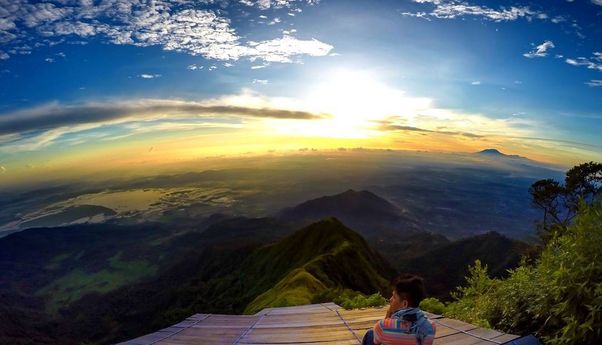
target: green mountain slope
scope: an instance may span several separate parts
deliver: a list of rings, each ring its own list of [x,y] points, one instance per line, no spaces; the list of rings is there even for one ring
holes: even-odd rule
[[[165,309],[160,303],[165,295],[188,304],[192,298],[180,283],[190,281],[190,275],[195,273],[218,278],[222,271],[229,273],[253,248],[285,236],[293,231],[289,226],[268,218],[212,217],[192,228],[179,224],[167,225],[156,223],[121,225],[112,223],[75,225],[66,227],[28,229],[0,239],[0,314],[9,316],[10,322],[0,324],[0,344],[28,344],[35,334],[35,343],[56,343],[58,338],[62,344],[78,343],[78,339],[94,338],[101,342],[115,336],[112,332],[118,329],[139,329],[140,320],[150,320],[148,325],[165,320],[154,315]],[[111,315],[104,323],[118,318],[124,323],[116,327],[108,325],[96,328],[92,325],[81,325],[81,333],[73,327],[74,319],[93,320],[98,315]],[[144,296],[137,305],[127,310],[123,309],[131,295]],[[148,291],[156,294],[158,302],[146,306],[143,298]],[[131,313],[141,318],[137,321],[126,320]],[[115,301],[108,305],[113,310],[105,311],[105,301]]]
[[[244,313],[254,313],[268,306],[282,306],[309,303],[319,294],[323,294],[329,289],[346,288],[365,293],[384,292],[389,281],[383,277],[390,278],[394,273],[383,259],[371,249],[362,237],[348,228],[335,218],[327,218],[311,225],[272,245],[260,249],[251,255],[245,270],[257,273],[262,277],[251,291],[266,290],[249,303]]]
[[[387,262],[371,249],[363,238],[334,218],[327,218],[288,235],[276,230],[278,223],[270,220],[253,220],[233,219],[213,225],[200,234],[185,235],[177,240],[187,242],[189,250],[179,255],[170,266],[159,270],[153,278],[130,284],[102,294],[87,294],[61,311],[57,334],[64,343],[71,343],[67,339],[102,344],[128,339],[168,326],[198,312],[239,314],[245,312],[250,313],[268,306],[279,305],[295,305],[313,302],[325,296],[335,296],[340,289],[352,290],[367,294],[386,290],[389,277],[395,274]],[[256,235],[272,231],[274,237],[252,240]],[[227,234],[218,240],[220,234]]]

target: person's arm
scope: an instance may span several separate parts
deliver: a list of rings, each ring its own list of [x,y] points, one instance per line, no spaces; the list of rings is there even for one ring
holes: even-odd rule
[[[373,343],[376,345],[382,344],[383,331],[382,326],[382,320],[380,320],[376,322],[373,328]]]

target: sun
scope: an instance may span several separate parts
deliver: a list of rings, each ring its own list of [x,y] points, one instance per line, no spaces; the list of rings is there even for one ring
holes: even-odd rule
[[[404,97],[403,91],[391,89],[368,74],[364,72],[345,70],[339,70],[325,76],[323,82],[315,86],[309,92],[306,99],[318,108],[331,114],[337,119],[341,119],[348,123],[356,125],[380,119],[395,108],[395,100]]]
[[[280,131],[284,131],[298,135],[309,135],[342,138],[366,138],[383,135],[379,128],[384,120],[393,116],[402,116],[411,119],[418,110],[429,106],[429,100],[407,97],[404,91],[389,86],[379,80],[372,74],[355,69],[340,69],[324,73],[320,82],[309,86],[307,90],[300,98],[300,104],[304,110],[314,113],[327,114],[328,118],[323,120],[303,121],[280,121],[277,125]]]

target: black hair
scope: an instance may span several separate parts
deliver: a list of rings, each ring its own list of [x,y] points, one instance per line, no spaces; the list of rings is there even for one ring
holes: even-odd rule
[[[410,307],[417,307],[420,303],[425,297],[426,293],[425,292],[423,278],[413,274],[403,273],[398,276],[392,280],[391,284],[397,293],[401,298],[407,299]]]

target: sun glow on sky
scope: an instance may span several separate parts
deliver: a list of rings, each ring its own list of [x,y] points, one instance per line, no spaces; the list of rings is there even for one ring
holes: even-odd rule
[[[225,1],[198,1],[160,0],[155,7],[144,1],[42,3],[28,0],[16,0],[6,13],[0,49],[0,185],[93,173],[152,172],[155,167],[219,156],[244,156],[344,148],[356,148],[458,152],[473,152],[488,148],[565,166],[602,158],[601,119],[602,28],[599,24],[602,6],[598,1],[571,1],[560,4],[520,2],[510,12],[503,1],[480,2],[468,0],[459,7],[455,1],[408,1],[354,2],[333,0]]]

